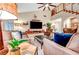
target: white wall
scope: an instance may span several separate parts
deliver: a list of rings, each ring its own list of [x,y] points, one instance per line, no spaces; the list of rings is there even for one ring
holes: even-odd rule
[[[64,29],[66,25],[67,28],[69,28],[71,27],[71,22],[69,18],[65,20],[64,20],[63,25]]]
[[[58,27],[58,30],[60,32],[62,32],[64,27],[66,23],[68,23],[67,27],[70,27],[70,24],[68,22],[70,21],[66,21],[71,18],[69,17],[77,17],[79,20],[79,16],[78,18],[79,15],[76,15],[74,14],[62,12],[51,17],[51,12],[47,10],[45,11],[36,11],[30,12],[20,13],[18,17],[18,20],[20,20],[24,22],[28,22],[32,20],[33,18],[34,20],[34,14],[38,15],[37,16],[37,20],[39,20],[43,22],[43,24],[49,22],[54,23],[55,21],[53,20],[57,20],[61,19],[61,21],[57,21],[58,23],[59,24],[55,27]],[[29,25],[25,25],[27,26],[20,26],[16,27],[18,26],[14,27],[16,30],[20,30],[25,31],[29,29]],[[43,15],[46,15],[48,17],[43,17]],[[43,29],[47,28],[45,27],[44,25]],[[58,26],[58,25],[59,25],[60,26]]]
[[[4,30],[4,22],[6,21],[1,21],[2,33],[4,46],[6,47],[8,43],[7,42],[12,39],[11,36],[11,35],[10,31],[8,31]]]
[[[45,11],[36,11],[30,12],[20,13],[18,17],[18,20],[25,21],[23,22],[28,22],[32,20],[33,18],[34,20],[34,14],[36,14],[37,18],[37,20],[39,20],[43,22],[43,24],[48,22],[49,20],[50,22],[51,16],[51,12],[47,10]],[[27,26],[22,26],[24,27],[20,26],[18,27],[14,26],[14,29],[19,30],[17,29],[22,29],[20,30],[25,31],[29,29],[29,25],[25,25]],[[46,17],[43,16],[46,15]],[[45,28],[44,26],[43,28]]]
[[[38,15],[37,16],[37,19],[45,21],[44,20],[46,21],[50,19],[51,13],[51,12],[47,10],[45,11],[36,11],[30,12],[20,13],[18,17],[19,20],[28,20],[26,21],[31,20],[34,18],[34,14]],[[48,17],[43,17],[43,15],[46,15]]]
[[[62,32],[62,22],[61,24],[62,20],[63,19],[59,18],[52,21],[52,26],[55,26],[54,29],[55,32]]]
[[[60,21],[61,25],[60,23],[58,27],[60,29],[58,30],[62,32],[64,27],[65,27],[65,24],[67,24],[68,29],[70,26],[70,24],[69,19],[73,17],[76,17],[79,21],[79,15],[77,15],[69,13],[63,12],[61,12],[57,14],[51,17],[53,18],[51,18],[54,22],[57,18],[59,20],[61,17],[61,23]]]

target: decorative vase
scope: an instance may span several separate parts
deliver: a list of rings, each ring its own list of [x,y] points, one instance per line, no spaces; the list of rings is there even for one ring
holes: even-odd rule
[[[11,49],[10,54],[11,55],[20,55],[20,48],[19,47],[15,49]]]

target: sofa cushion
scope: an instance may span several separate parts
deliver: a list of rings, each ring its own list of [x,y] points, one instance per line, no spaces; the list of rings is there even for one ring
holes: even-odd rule
[[[79,53],[79,33],[75,33],[71,38],[68,43],[66,47],[70,49]]]
[[[63,46],[67,46],[65,45],[67,44],[69,40],[72,35],[73,34],[65,33],[54,33],[54,37],[53,41]]]

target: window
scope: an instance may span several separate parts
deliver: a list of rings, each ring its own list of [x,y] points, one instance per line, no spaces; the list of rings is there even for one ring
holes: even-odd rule
[[[13,21],[5,21],[4,24],[4,29],[7,30],[13,30],[14,26]]]

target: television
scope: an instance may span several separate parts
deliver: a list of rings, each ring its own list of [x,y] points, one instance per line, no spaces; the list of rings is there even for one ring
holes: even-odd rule
[[[30,29],[42,29],[42,22],[40,22],[30,21]]]

